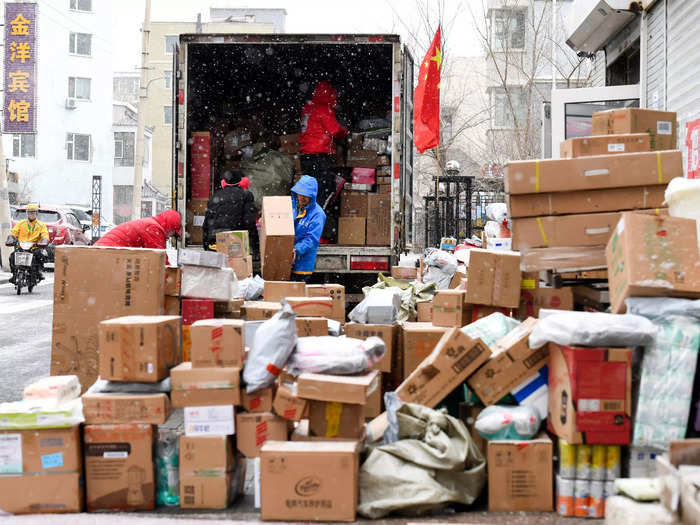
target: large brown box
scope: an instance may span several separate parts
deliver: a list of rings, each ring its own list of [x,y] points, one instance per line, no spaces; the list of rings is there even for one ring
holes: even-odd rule
[[[520,264],[521,258],[519,253],[510,251],[492,251],[480,249],[471,249],[470,254],[470,263],[467,269],[467,279],[468,283],[466,297],[467,303],[512,308],[517,308],[520,301],[520,285],[521,279]],[[436,311],[434,302],[433,315],[435,319]]]
[[[263,198],[260,237],[261,265],[263,279],[277,281],[289,280],[291,273],[291,268],[294,262],[293,253],[295,233],[292,202],[290,197],[272,196]]]
[[[359,404],[364,405],[371,394],[376,388],[381,388],[380,383],[381,375],[378,371],[374,370],[366,374],[353,376],[342,376],[325,374],[303,373],[298,377],[297,392],[298,397],[311,400],[326,401],[334,401],[342,403]]]
[[[236,425],[237,447],[239,452],[248,458],[260,457],[260,450],[264,443],[268,441],[287,441],[289,432],[289,422],[285,419],[271,412],[253,413],[244,413],[240,412],[236,414]]]
[[[515,194],[545,193],[610,188],[666,184],[674,178],[683,176],[683,165],[681,151],[668,151],[646,152],[563,159],[529,160],[509,162],[505,170],[504,180],[506,193]]]
[[[351,522],[355,520],[359,488],[359,443],[355,441],[279,442],[269,441],[262,447],[261,460],[261,516],[263,520],[298,521],[342,521]]]
[[[274,387],[267,387],[250,394],[247,393],[245,388],[241,388],[241,407],[248,412],[270,412],[272,409],[274,394]]]
[[[284,383],[280,383],[277,388],[273,402],[273,408],[275,413],[286,419],[294,421],[300,421],[307,414],[309,401],[296,396],[290,385]]]
[[[473,339],[457,328],[451,328],[442,337],[431,354],[406,378],[396,390],[396,394],[403,402],[418,403],[432,408],[440,402],[460,384],[464,382],[476,369],[489,359],[491,352],[487,345],[480,339]]]
[[[229,257],[227,263],[228,267],[232,268],[236,275],[237,279],[241,280],[246,278],[252,275],[253,271],[252,256],[247,256],[243,257]]]
[[[540,309],[543,308],[549,309],[570,310],[574,310],[574,295],[571,287],[563,287],[561,288],[538,288],[530,290],[521,290],[521,301],[518,312],[518,318],[523,319],[530,317],[538,318]]]
[[[398,325],[382,325],[351,323],[347,323],[344,329],[346,337],[365,340],[370,337],[379,337],[385,343],[385,355],[377,362],[373,368],[382,372],[391,372],[392,364],[392,355],[395,350],[399,329]]]
[[[129,315],[157,315],[162,313],[164,300],[165,272],[165,251],[159,250],[115,248],[62,246],[55,249],[55,275],[51,366],[50,375],[77,375],[84,390],[93,384],[98,377],[98,325],[105,319]]]
[[[338,284],[322,284],[318,285],[306,285],[306,296],[311,297],[330,297],[333,301],[333,307],[332,314],[328,317],[341,323],[345,323],[346,317],[345,312],[346,308],[345,291],[345,286]]]
[[[363,405],[321,401],[311,401],[309,411],[309,433],[311,436],[331,438],[349,438],[358,439],[363,436],[365,413],[365,406]]]
[[[265,301],[270,302],[278,302],[282,299],[289,297],[300,297],[306,295],[306,286],[304,282],[282,281],[266,281],[264,285],[264,292],[263,296]]]
[[[334,300],[330,296],[322,297],[310,297],[303,296],[299,297],[287,297],[286,299],[292,309],[298,316],[307,317],[316,317],[329,318],[332,316],[334,308]]]
[[[402,373],[401,380],[408,377],[418,366],[423,360],[431,354],[437,344],[448,329],[444,327],[437,327],[427,322],[418,322],[420,323],[407,322],[402,325],[401,344],[399,364],[402,369]]]
[[[341,217],[368,217],[368,195],[366,192],[344,191],[341,195]]]
[[[507,195],[506,199],[510,218],[532,217],[571,214],[582,214],[641,209],[658,208],[664,204],[666,185],[649,186],[566,192],[519,195]]]
[[[521,253],[522,259],[521,268],[525,271],[531,272],[535,271],[550,270],[566,271],[574,269],[589,268],[605,268],[606,263],[605,252],[605,245],[588,247],[572,246],[531,249]]]
[[[432,322],[435,326],[448,327],[463,327],[471,322],[471,305],[466,303],[466,290],[440,290],[435,294],[432,304]]]
[[[99,324],[99,372],[102,379],[117,381],[156,382],[168,377],[168,370],[181,362],[181,318],[177,316],[127,316],[103,321]]]
[[[368,194],[368,210],[366,228],[366,244],[369,246],[387,246],[390,244],[391,224],[391,196],[387,194]]]
[[[340,217],[338,221],[338,243],[341,245],[365,245],[365,238],[366,218],[354,217]]]
[[[153,510],[155,485],[152,450],[153,446],[153,426],[143,424],[122,424],[120,425],[88,425],[84,427],[86,489],[87,511],[104,510]]]
[[[171,382],[171,401],[173,407],[178,408],[193,406],[237,405],[241,403],[240,394],[240,368],[219,367],[209,368],[192,368],[191,362],[185,362],[170,370]]]
[[[250,255],[250,245],[249,232],[246,230],[237,230],[233,231],[216,232],[216,250],[221,253],[223,253],[229,258],[242,258]]]
[[[77,425],[71,428],[0,431],[0,440],[4,454],[3,459],[4,475],[0,476],[0,508],[5,512],[13,514],[76,513],[83,512],[84,504],[82,484],[83,465],[80,432],[80,427]],[[13,451],[13,455],[8,454],[9,449]]]
[[[180,436],[179,452],[180,507],[194,509],[223,509],[227,507],[234,497],[231,488],[231,479],[235,464],[231,439],[227,436]]]
[[[329,335],[328,324],[328,320],[324,318],[312,317],[296,317],[295,322],[296,320],[297,337],[312,337],[325,336]]]
[[[282,309],[281,305],[278,301],[277,303],[264,301],[246,301],[243,305],[243,310],[245,311],[246,321],[252,321],[267,320],[273,317],[278,312]]]
[[[677,148],[677,116],[675,112],[669,112],[638,108],[624,108],[594,113],[592,119],[593,135],[611,135],[647,132],[650,136],[650,150],[669,150]]]
[[[665,296],[695,298],[700,297],[700,259],[698,252],[696,221],[689,219],[647,215],[638,213],[624,213],[614,230],[606,250],[611,308],[613,313],[624,313],[626,308],[624,302],[627,297],[652,296]]]
[[[605,135],[571,138],[560,143],[560,158],[573,158],[589,156],[651,151],[650,144],[650,137],[649,133],[636,133],[632,134]]]
[[[245,344],[244,329],[244,322],[240,320],[218,319],[198,320],[190,327],[192,344],[191,351],[191,360],[193,368],[222,367],[242,367]]]
[[[202,245],[203,239],[203,224],[208,202],[208,198],[194,198],[187,201],[186,212],[186,243],[189,245]]]
[[[91,393],[87,393],[82,396],[83,410],[86,424],[128,424],[132,423],[143,424],[164,424],[170,415],[170,402],[167,394],[162,393],[154,394]]]
[[[534,440],[524,441],[489,441],[487,451],[489,499],[489,512],[543,511],[553,511],[553,443],[544,432]]]
[[[173,296],[178,297],[180,293],[182,273],[179,267],[168,266],[165,270],[165,281],[164,294],[167,296]]]

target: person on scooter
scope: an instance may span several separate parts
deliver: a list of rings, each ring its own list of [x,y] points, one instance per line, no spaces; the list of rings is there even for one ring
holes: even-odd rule
[[[31,242],[35,244],[44,243],[48,244],[49,240],[49,233],[47,227],[43,222],[38,220],[38,206],[34,204],[30,204],[26,206],[27,219],[16,223],[11,232],[11,236],[17,242]],[[38,281],[45,279],[42,272],[43,267],[43,263],[39,252],[35,250],[35,259],[38,264]],[[10,282],[15,285],[14,270],[15,265],[14,260],[15,253],[10,253],[10,267],[12,274]]]

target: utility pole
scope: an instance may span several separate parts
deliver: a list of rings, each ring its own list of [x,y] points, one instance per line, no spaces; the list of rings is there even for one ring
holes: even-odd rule
[[[145,13],[142,31],[142,50],[137,123],[134,158],[135,163],[134,170],[132,215],[133,220],[141,218],[141,207],[143,175],[144,137],[146,100],[148,96],[148,87],[147,83],[148,79],[148,54],[150,35],[150,22],[151,0],[145,0]]]

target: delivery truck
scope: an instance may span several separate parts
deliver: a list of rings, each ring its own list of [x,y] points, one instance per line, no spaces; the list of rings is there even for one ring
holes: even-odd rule
[[[351,133],[336,155],[338,179],[346,182],[345,188],[377,192],[377,187],[357,187],[352,182],[352,166],[345,166],[351,148],[360,148],[367,138],[381,161],[382,191],[390,196],[390,226],[381,245],[340,244],[320,245],[314,279],[345,284],[349,292],[375,281],[377,271],[389,272],[401,253],[411,248],[413,228],[413,96],[414,66],[412,57],[397,35],[323,34],[203,34],[181,34],[173,53],[173,206],[183,214],[183,246],[202,245],[196,229],[201,226],[208,196],[219,187],[221,174],[232,166],[246,167],[258,206],[261,196],[287,194],[294,181],[301,173],[293,142],[300,129],[300,110],[310,98],[316,82],[327,79],[338,92],[337,116]],[[245,154],[241,162],[231,156],[238,150]],[[370,216],[366,222],[373,228],[375,221]],[[385,150],[377,153],[376,144]]]

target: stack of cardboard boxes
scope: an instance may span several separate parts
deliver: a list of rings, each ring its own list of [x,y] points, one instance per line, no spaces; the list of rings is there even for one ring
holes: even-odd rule
[[[249,231],[231,231],[229,232],[217,232],[216,237],[216,250],[226,255],[228,267],[233,269],[239,281],[252,276],[253,271],[252,258],[250,248]]]

